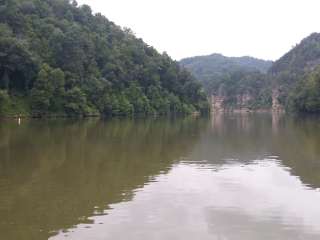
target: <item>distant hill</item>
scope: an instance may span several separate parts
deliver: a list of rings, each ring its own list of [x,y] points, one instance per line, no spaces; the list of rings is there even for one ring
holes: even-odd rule
[[[193,73],[195,77],[199,79],[203,84],[208,95],[218,97],[218,101],[223,103],[218,108],[247,108],[251,109],[271,107],[271,91],[266,74],[272,65],[272,61],[266,61],[247,56],[243,57],[227,57],[220,54],[212,54],[212,55],[187,58],[180,61],[180,64],[185,67]],[[212,105],[216,104],[214,99]]]
[[[207,80],[215,76],[219,76],[223,75],[227,73],[238,71],[246,71],[253,72],[258,71],[262,73],[267,73],[269,69],[272,65],[272,61],[267,61],[246,56],[242,57],[227,57],[220,54],[214,54],[206,56],[200,56],[182,59],[180,62],[182,66],[183,66],[190,70],[198,79],[203,80]]]
[[[253,109],[269,109],[271,108],[276,111],[281,111],[285,109],[289,111],[308,113],[320,113],[320,33],[314,33],[304,39],[281,58],[274,63],[249,57],[231,58],[218,54],[214,54],[207,56],[189,58],[181,60],[181,64],[188,69],[203,83],[208,95],[212,97],[211,105],[219,110],[244,108]]]

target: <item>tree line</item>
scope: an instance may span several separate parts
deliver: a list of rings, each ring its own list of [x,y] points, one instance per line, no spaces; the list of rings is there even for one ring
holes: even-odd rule
[[[0,114],[14,114],[19,113],[40,116],[53,114],[58,115],[120,115],[141,114],[189,113],[195,111],[205,111],[208,107],[207,98],[200,83],[187,71],[165,53],[161,54],[136,37],[130,29],[121,28],[100,14],[93,14],[89,6],[85,5],[79,6],[76,1],[62,0],[9,0],[0,2]]]

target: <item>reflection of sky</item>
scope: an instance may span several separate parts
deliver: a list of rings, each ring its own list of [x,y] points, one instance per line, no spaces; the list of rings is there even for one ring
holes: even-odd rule
[[[107,239],[160,239],[225,239],[250,240],[279,239],[283,240],[302,239],[306,240],[320,239],[320,194],[317,190],[305,187],[297,177],[293,176],[275,160],[266,160],[245,165],[235,164],[226,164],[217,170],[208,165],[202,166],[195,164],[182,163],[177,165],[166,175],[161,175],[142,189],[137,190],[136,195],[132,201],[112,205],[112,210],[108,211],[108,215],[93,217],[95,225],[80,225],[66,233],[62,233],[51,239],[75,239],[79,240],[86,239],[98,240]]]

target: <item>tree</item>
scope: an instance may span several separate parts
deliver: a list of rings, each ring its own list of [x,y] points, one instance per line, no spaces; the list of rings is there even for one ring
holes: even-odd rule
[[[147,113],[151,111],[151,108],[149,100],[144,93],[142,89],[142,87],[140,87],[136,81],[131,83],[130,84],[129,88],[126,89],[126,95],[133,107],[133,111],[136,113]]]
[[[90,108],[87,103],[87,100],[85,95],[81,90],[80,88],[76,87],[75,87],[70,90],[66,92],[65,105],[65,107],[64,105],[67,114],[72,115],[86,115],[90,114]]]
[[[32,102],[32,108],[36,114],[45,114],[50,111],[59,112],[63,112],[63,106],[65,90],[64,91],[65,78],[64,74],[61,69],[54,69],[47,64],[43,64],[40,69],[38,76],[34,84],[33,88],[31,92]]]
[[[301,79],[295,89],[289,94],[287,106],[288,110],[296,112],[311,113],[320,113],[320,69],[319,67],[305,77]]]
[[[5,114],[8,107],[8,106],[10,99],[8,94],[7,91],[3,90],[0,90],[0,114]]]

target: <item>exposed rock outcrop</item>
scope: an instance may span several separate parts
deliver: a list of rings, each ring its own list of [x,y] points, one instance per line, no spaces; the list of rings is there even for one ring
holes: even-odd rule
[[[280,92],[278,87],[274,87],[276,88],[273,88],[272,93],[272,111],[277,112],[282,112],[284,111],[284,107],[283,106],[280,102],[279,100]]]
[[[252,95],[248,93],[243,93],[245,94],[240,94],[236,96],[237,101],[236,103],[237,109],[242,109],[249,110],[248,106],[249,106],[251,101],[253,100],[253,96]]]
[[[249,105],[250,107],[250,102],[254,99],[252,95],[248,93],[243,93],[245,94],[239,94],[235,96],[236,101],[233,105],[228,104],[228,100],[230,100],[224,95],[211,95],[211,108],[212,112],[234,112],[238,111],[245,112],[251,111]]]
[[[214,112],[221,112],[225,111],[224,103],[225,99],[225,97],[224,96],[220,96],[212,95],[211,98],[211,110]]]

